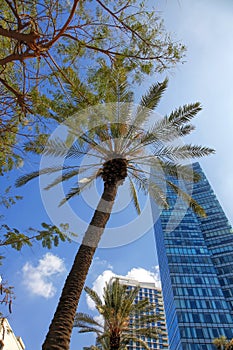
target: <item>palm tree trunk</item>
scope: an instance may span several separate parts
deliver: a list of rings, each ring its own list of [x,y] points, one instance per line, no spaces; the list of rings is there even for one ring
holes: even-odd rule
[[[110,336],[110,350],[119,350],[120,344],[120,337],[119,332],[112,332]]]
[[[103,193],[92,219],[77,253],[71,270],[65,282],[59,302],[44,343],[42,346],[42,350],[69,350],[71,334],[73,327],[74,319],[80,297],[93,257],[106,225],[109,219],[117,192],[118,186],[117,184],[105,184]]]

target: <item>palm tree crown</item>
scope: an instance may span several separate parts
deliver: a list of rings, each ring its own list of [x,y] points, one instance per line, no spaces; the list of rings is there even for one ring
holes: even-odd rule
[[[199,181],[198,175],[193,173],[192,169],[181,164],[185,160],[206,156],[214,151],[210,148],[187,144],[173,146],[172,142],[188,134],[194,130],[194,126],[189,123],[201,109],[200,103],[185,105],[177,109],[167,116],[155,122],[149,129],[143,129],[142,125],[154,116],[153,112],[167,86],[167,79],[161,83],[153,84],[134,111],[132,103],[132,96],[125,91],[125,84],[121,85],[118,92],[119,101],[113,105],[98,106],[97,110],[100,115],[98,125],[85,130],[78,126],[75,118],[70,119],[67,123],[72,140],[77,136],[73,144],[56,139],[49,140],[44,148],[44,154],[53,157],[59,157],[63,155],[66,159],[75,159],[90,155],[93,162],[80,167],[77,163],[71,166],[62,166],[63,173],[45,188],[49,189],[62,181],[70,180],[78,175],[82,177],[70,190],[60,204],[64,204],[68,200],[79,194],[88,187],[100,176],[106,186],[123,184],[125,177],[129,179],[131,193],[136,209],[140,213],[136,190],[142,190],[156,200],[157,204],[164,208],[168,208],[169,204],[164,190],[168,185],[178,194],[200,215],[204,215],[204,211],[190,196],[168,179],[167,174],[176,177],[181,176],[184,180],[193,181]],[[54,173],[60,171],[60,167],[49,167],[20,177],[16,182],[16,186],[21,186],[39,175]],[[91,115],[90,125],[92,125],[93,115]],[[167,186],[161,186],[161,182],[165,182]],[[96,113],[94,109],[90,114]],[[125,98],[126,102],[122,103]]]
[[[92,316],[78,312],[76,315],[74,326],[80,328],[79,333],[94,332],[97,334],[97,343],[101,346],[102,350],[126,350],[130,341],[137,342],[145,349],[149,350],[150,349],[145,341],[141,337],[157,338],[159,332],[157,326],[152,326],[160,319],[159,315],[155,315],[154,312],[156,305],[151,304],[147,298],[140,300],[135,304],[135,300],[140,288],[136,287],[129,291],[127,290],[127,286],[121,284],[117,278],[113,281],[111,281],[104,287],[103,302],[99,295],[92,289],[86,287],[85,290],[90,297],[95,302],[95,307],[103,319],[104,324],[95,320]],[[140,316],[136,318],[133,316],[135,315]]]

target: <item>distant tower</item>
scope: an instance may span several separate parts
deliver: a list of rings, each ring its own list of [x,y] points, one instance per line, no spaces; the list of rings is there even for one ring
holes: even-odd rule
[[[155,283],[139,282],[136,280],[120,276],[116,276],[118,277],[120,283],[126,285],[129,290],[135,287],[140,287],[137,297],[136,296],[135,301],[145,299],[143,298],[148,298],[150,302],[156,305],[156,306],[153,312],[156,315],[160,315],[162,320],[155,322],[154,326],[157,325],[161,332],[158,337],[158,339],[154,339],[146,337],[143,338],[144,342],[145,340],[150,348],[151,349],[169,349],[168,342],[167,332],[166,327],[166,322],[165,318],[163,302],[162,293],[160,288],[156,287]],[[140,350],[144,348],[139,345],[140,344],[132,343],[126,348],[129,350]]]
[[[6,318],[1,318],[0,321],[0,350],[24,350],[25,348],[25,346],[21,338],[14,335],[13,330],[12,330],[8,321]]]
[[[213,339],[222,335],[229,339],[233,339],[233,231],[212,189],[199,164],[195,163],[192,168],[201,175],[201,180],[193,184],[192,197],[206,210],[207,218],[200,218],[189,208],[182,220],[182,205],[175,206],[177,195],[171,191],[168,192],[171,208],[163,211],[154,228],[164,301],[166,315],[170,350],[211,350],[215,349],[212,343]],[[177,227],[173,224],[177,221]]]

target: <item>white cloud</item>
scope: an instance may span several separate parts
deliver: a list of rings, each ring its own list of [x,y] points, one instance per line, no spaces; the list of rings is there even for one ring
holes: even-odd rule
[[[155,266],[155,272],[152,272],[143,268],[133,268],[124,276],[120,275],[123,277],[128,277],[126,278],[134,279],[140,282],[154,282],[157,287],[161,289],[158,266]],[[103,295],[103,291],[105,284],[109,282],[111,278],[117,276],[114,272],[110,270],[106,270],[100,275],[99,275],[97,279],[93,282],[92,289],[97,292],[98,295],[101,296]],[[89,309],[93,310],[95,309],[95,305],[91,298],[87,296],[86,300]]]
[[[105,286],[105,284],[109,282],[112,277],[117,276],[110,270],[105,270],[102,274],[98,276],[96,280],[93,282],[92,289],[100,296],[104,295],[103,294],[103,290]],[[95,305],[94,303],[88,295],[86,299],[89,309],[93,310],[95,309]]]
[[[113,268],[113,266],[106,260],[98,258],[100,257],[95,257],[93,263],[92,268],[100,267],[104,268],[102,267],[106,266],[104,267],[110,270],[114,269]]]
[[[39,261],[36,267],[33,266],[28,262],[24,265],[22,270],[23,274],[23,282],[27,289],[33,294],[38,296],[42,296],[46,298],[50,298],[54,296],[56,292],[56,289],[54,285],[53,278],[56,275],[63,273],[65,269],[64,261],[57,256],[50,253],[46,253]]]
[[[155,267],[155,272],[152,272],[147,270],[143,268],[133,268],[127,273],[126,277],[132,279],[134,279],[140,282],[148,282],[155,283],[158,288],[160,288],[161,287],[159,275],[158,266]]]

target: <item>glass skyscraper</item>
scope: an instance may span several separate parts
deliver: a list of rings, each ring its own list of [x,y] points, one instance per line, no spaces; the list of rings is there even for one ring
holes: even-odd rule
[[[201,175],[201,181],[192,184],[192,197],[206,210],[207,218],[198,217],[190,207],[183,216],[184,208],[181,201],[177,204],[177,197],[171,190],[168,194],[170,199],[170,210],[163,210],[155,226],[155,237],[160,270],[170,350],[211,350],[215,349],[212,343],[213,339],[222,335],[229,339],[233,338],[233,231],[212,189],[199,164],[193,164],[194,171]]]

